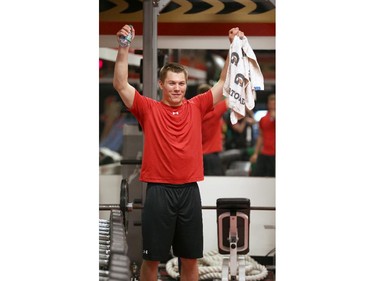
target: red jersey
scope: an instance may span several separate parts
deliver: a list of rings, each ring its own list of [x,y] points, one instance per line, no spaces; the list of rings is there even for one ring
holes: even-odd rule
[[[144,182],[150,182],[178,184],[200,181],[204,179],[203,168],[202,139],[201,134],[203,116],[209,111],[213,109],[213,98],[210,90],[205,94],[198,95],[188,100],[184,99],[183,104],[177,107],[172,107],[148,97],[142,96],[136,91],[133,104],[129,111],[137,118],[142,128],[144,136],[144,145],[140,180]]]
[[[261,152],[262,154],[271,156],[275,155],[275,123],[276,123],[275,119],[271,117],[269,113],[268,113],[263,117],[261,118],[259,122],[259,126],[262,131],[263,137],[263,146]]]
[[[206,154],[211,153],[218,152],[222,151],[223,147],[223,143],[222,130],[223,121],[222,116],[227,110],[227,105],[225,100],[216,104],[213,111],[208,112],[204,117],[202,127],[202,137],[203,153]]]

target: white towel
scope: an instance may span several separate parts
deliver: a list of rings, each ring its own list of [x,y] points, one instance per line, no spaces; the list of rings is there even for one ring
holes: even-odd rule
[[[246,37],[241,39],[237,36],[235,36],[229,50],[229,55],[230,61],[222,94],[228,98],[228,106],[231,110],[230,119],[232,124],[236,124],[238,120],[244,118],[246,114],[245,105],[249,110],[254,109],[256,97],[256,90],[264,90],[264,81],[263,76],[255,55]]]

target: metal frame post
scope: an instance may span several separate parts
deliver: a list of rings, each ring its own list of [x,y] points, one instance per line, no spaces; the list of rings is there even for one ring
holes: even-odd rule
[[[154,99],[157,99],[157,88],[158,90],[157,81],[157,21],[158,9],[155,5],[153,0],[144,0],[143,3],[143,95],[147,96]]]

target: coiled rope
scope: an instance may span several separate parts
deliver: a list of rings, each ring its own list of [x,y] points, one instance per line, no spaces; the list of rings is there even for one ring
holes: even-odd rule
[[[222,279],[221,273],[222,269],[223,255],[219,254],[218,251],[214,250],[206,253],[202,258],[198,259],[199,280],[216,279]],[[248,255],[244,255],[245,263],[245,281],[254,281],[261,280],[267,277],[268,273],[266,266],[261,265]],[[166,270],[169,275],[170,276],[175,279],[179,278],[178,263],[178,258],[176,257],[169,260],[166,264]]]

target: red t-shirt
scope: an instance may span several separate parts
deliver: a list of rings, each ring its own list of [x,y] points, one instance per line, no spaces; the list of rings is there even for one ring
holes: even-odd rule
[[[267,113],[264,117],[260,119],[259,125],[263,135],[263,146],[261,152],[262,154],[271,156],[275,155],[275,123],[276,123],[275,119],[271,117],[269,113]]]
[[[223,120],[222,116],[227,110],[226,101],[221,101],[215,105],[214,110],[207,113],[204,117],[202,127],[202,137],[203,153],[206,154],[211,153],[218,152],[222,151],[223,147],[223,143],[222,130]]]
[[[152,182],[178,184],[200,181],[204,179],[203,168],[202,140],[201,135],[203,116],[209,111],[213,109],[213,98],[210,90],[205,94],[198,95],[188,100],[184,100],[182,105],[177,107],[172,107],[163,103],[141,95],[136,91],[134,101],[130,111],[138,120],[142,128],[144,135],[144,142],[141,173],[140,180],[144,182]]]

